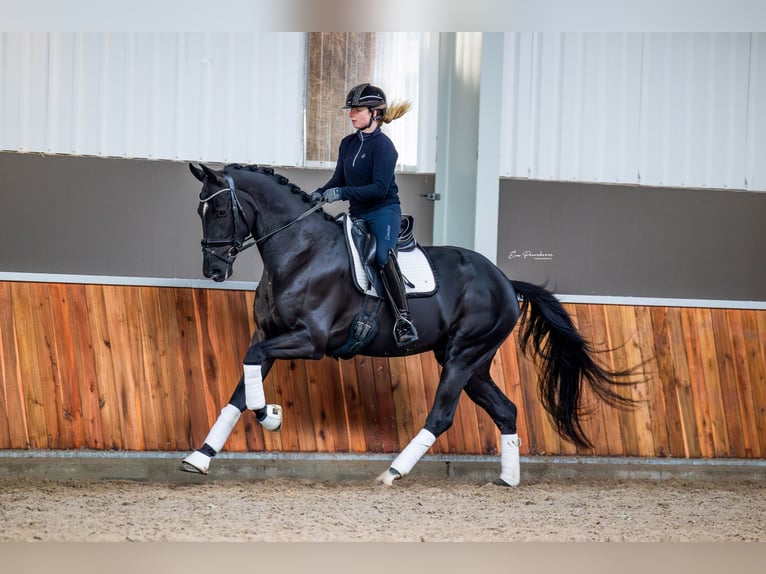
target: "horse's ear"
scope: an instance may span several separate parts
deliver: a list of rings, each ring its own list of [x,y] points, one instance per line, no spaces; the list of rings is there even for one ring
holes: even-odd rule
[[[194,177],[198,179],[199,181],[204,182],[205,178],[205,172],[201,169],[192,163],[189,163],[189,168]]]
[[[204,173],[206,178],[210,181],[219,181],[223,179],[217,172],[210,168],[206,165],[200,162],[200,166]]]

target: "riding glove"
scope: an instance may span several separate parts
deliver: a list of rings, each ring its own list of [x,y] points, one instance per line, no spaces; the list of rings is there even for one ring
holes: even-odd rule
[[[323,200],[327,203],[331,203],[342,199],[341,195],[340,188],[336,187],[334,188],[330,188],[323,192],[319,189],[313,192],[311,196],[312,201],[316,201]]]
[[[327,189],[324,193],[322,197],[327,203],[331,203],[342,199],[341,194],[341,190],[337,186],[333,188]]]

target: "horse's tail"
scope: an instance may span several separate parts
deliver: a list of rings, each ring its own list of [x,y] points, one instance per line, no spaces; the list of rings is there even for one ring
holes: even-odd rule
[[[511,281],[516,292],[522,296],[521,314],[522,320],[519,340],[522,350],[526,353],[530,341],[535,353],[540,359],[539,395],[545,409],[552,417],[557,431],[577,445],[588,448],[592,446],[581,425],[581,418],[586,412],[581,404],[583,380],[587,382],[594,393],[608,404],[620,408],[632,406],[636,401],[616,393],[613,387],[632,384],[630,378],[635,370],[613,371],[595,362],[593,348],[577,331],[568,313],[552,293],[537,285],[519,281]]]

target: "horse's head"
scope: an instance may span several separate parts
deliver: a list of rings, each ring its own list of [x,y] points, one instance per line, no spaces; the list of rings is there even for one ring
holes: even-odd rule
[[[231,176],[223,172],[214,170],[201,163],[199,168],[190,162],[189,166],[192,173],[203,185],[199,198],[198,213],[202,221],[203,235],[202,243],[204,276],[218,282],[225,280],[233,274],[233,264],[238,253],[253,244],[244,245],[251,233],[245,217],[245,213],[238,197],[235,184]]]

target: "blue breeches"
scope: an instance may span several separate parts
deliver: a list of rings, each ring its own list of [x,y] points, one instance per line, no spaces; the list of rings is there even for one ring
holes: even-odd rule
[[[388,259],[389,249],[393,249],[395,253],[399,233],[401,226],[401,209],[399,205],[391,205],[380,208],[375,211],[361,217],[367,224],[371,232],[376,238],[377,245],[376,254],[377,264],[381,266],[385,265]]]

